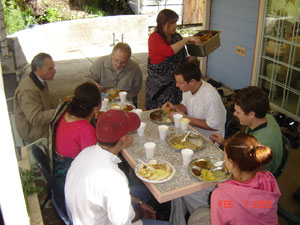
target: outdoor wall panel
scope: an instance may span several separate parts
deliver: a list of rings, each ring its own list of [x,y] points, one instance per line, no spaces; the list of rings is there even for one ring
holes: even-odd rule
[[[233,89],[241,88],[250,85],[251,76],[255,43],[257,21],[259,2],[259,0],[212,0],[210,29],[222,31],[221,36],[221,46],[208,57],[207,72],[207,76],[220,82]],[[236,54],[236,45],[246,48],[246,56],[241,56]]]

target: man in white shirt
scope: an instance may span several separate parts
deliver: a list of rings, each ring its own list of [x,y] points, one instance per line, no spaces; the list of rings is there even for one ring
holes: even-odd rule
[[[131,195],[128,185],[128,181],[124,173],[117,166],[121,161],[117,156],[120,151],[133,143],[133,137],[126,133],[136,130],[140,124],[140,120],[136,113],[125,113],[119,110],[109,110],[98,117],[96,129],[98,144],[85,149],[76,157],[68,171],[65,186],[65,196],[67,212],[74,225],[125,225],[130,224],[147,225],[154,224],[169,225],[172,223],[161,221],[155,221],[155,212],[152,207],[143,201],[142,197]],[[149,219],[140,220],[139,214],[135,213],[132,203],[138,206],[141,214],[146,214]]]
[[[226,110],[219,94],[215,88],[205,81],[201,79],[202,75],[200,70],[198,66],[191,62],[187,62],[178,66],[177,70],[175,72],[176,85],[183,93],[183,99],[181,103],[182,104],[174,105],[169,102],[165,103],[162,107],[164,109],[167,107],[174,109],[184,117],[190,120],[190,124],[202,134],[209,139],[210,134],[218,130],[218,133],[224,134],[225,125],[226,117]]]
[[[191,62],[187,62],[178,66],[175,72],[176,85],[183,93],[183,99],[181,103],[182,104],[174,105],[169,102],[165,103],[162,108],[165,109],[168,107],[177,111],[176,113],[180,113],[186,118],[190,120],[190,124],[204,136],[209,139],[211,133],[215,132],[216,130],[224,136],[225,123],[226,119],[226,110],[219,94],[215,88],[205,81],[200,79],[202,76],[199,67],[195,64]],[[170,221],[175,225],[186,225],[185,215],[188,210],[190,214],[196,209],[202,206],[207,206],[210,192],[215,188],[211,187],[180,198],[175,199],[171,201],[171,210]]]

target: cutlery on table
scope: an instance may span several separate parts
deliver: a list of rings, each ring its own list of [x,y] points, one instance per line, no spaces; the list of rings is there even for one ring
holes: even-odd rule
[[[181,141],[181,143],[185,142],[187,138],[191,131],[188,131],[187,133]]]
[[[149,169],[153,171],[156,170],[154,168],[150,166],[146,163],[143,161],[139,159],[136,160],[138,161],[142,164],[144,165]]]

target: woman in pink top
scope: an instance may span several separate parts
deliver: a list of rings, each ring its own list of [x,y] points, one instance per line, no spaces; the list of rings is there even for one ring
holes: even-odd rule
[[[278,224],[277,209],[277,202],[281,194],[275,178],[269,171],[256,171],[263,165],[269,162],[272,157],[272,152],[269,147],[260,145],[256,139],[250,134],[238,133],[225,141],[225,162],[226,166],[232,174],[232,180],[227,181],[218,185],[216,189],[212,192],[211,201],[210,219],[212,225],[235,224],[250,225],[254,224],[265,225],[274,225]],[[188,225],[199,224],[209,224],[209,209],[205,208],[199,208],[190,217]]]
[[[149,58],[147,68],[148,75],[146,83],[146,109],[153,109],[162,106],[165,102],[169,101],[174,104],[180,104],[182,97],[181,91],[176,86],[176,82],[174,77],[174,73],[178,65],[188,60],[184,46],[189,41],[195,41],[198,39],[194,37],[188,37],[182,38],[180,34],[176,33],[177,21],[179,17],[176,12],[169,9],[165,9],[160,11],[156,19],[157,25],[154,32],[149,37],[148,42]]]
[[[96,85],[89,82],[87,82],[82,84],[75,89],[74,97],[68,105],[66,111],[62,116],[58,123],[56,130],[55,141],[54,164],[53,175],[59,190],[63,191],[66,175],[73,159],[85,148],[96,144],[97,141],[95,129],[92,125],[91,122],[94,117],[96,112],[101,108],[101,97],[100,92]]]

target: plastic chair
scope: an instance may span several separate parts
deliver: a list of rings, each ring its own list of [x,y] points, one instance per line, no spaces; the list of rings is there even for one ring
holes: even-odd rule
[[[285,209],[280,205],[278,203],[278,207],[277,214],[283,218],[287,221],[289,225],[300,225],[300,217],[295,215],[291,213]]]
[[[283,153],[281,163],[278,168],[274,175],[277,178],[282,174],[287,164],[289,157],[291,146],[289,140],[283,135],[282,134],[283,151]]]
[[[55,192],[53,188],[52,190],[52,202],[54,206],[57,213],[62,221],[67,225],[72,225],[72,224],[68,217],[67,216],[64,200],[63,203],[60,199],[62,198],[57,198]]]
[[[56,211],[58,214],[60,218],[66,225],[70,225],[72,224],[66,215],[65,203],[64,202],[64,197],[60,196],[56,190],[56,186],[54,181],[51,175],[49,161],[49,159],[44,152],[39,146],[35,145],[32,146],[32,151],[33,155],[37,162],[37,164],[39,168],[42,172],[47,180],[48,184],[47,187],[48,191],[48,195],[49,195],[46,200],[48,200],[43,204],[42,208],[43,208],[45,204],[50,198],[49,196],[51,196],[52,201]]]
[[[225,138],[227,138],[231,133],[231,124],[234,117],[232,112],[231,111],[227,106],[226,109],[226,115],[225,130]]]
[[[274,175],[277,178],[282,174],[287,164],[289,157],[291,146],[289,141],[283,134],[282,138],[283,146],[283,154],[281,163],[279,167]],[[291,225],[300,225],[300,217],[297,216],[291,213],[284,208],[279,204],[278,205],[277,214],[283,218]]]

